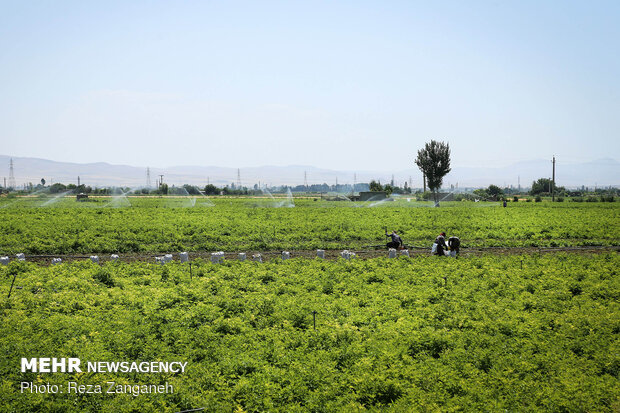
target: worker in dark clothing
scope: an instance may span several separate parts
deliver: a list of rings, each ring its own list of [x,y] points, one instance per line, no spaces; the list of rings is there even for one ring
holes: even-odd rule
[[[441,232],[438,236],[435,241],[436,247],[435,255],[441,256],[445,256],[445,255],[444,251],[449,249],[448,248],[447,244],[446,246],[445,237],[445,232]]]
[[[459,238],[455,236],[451,236],[448,240],[448,246],[451,253],[451,256],[455,256],[459,254],[460,246],[460,240]]]
[[[391,241],[386,244],[387,248],[390,249],[388,248],[401,249],[399,248],[403,246],[403,244],[402,240],[395,230],[390,234],[386,233],[385,235],[387,236],[389,235],[391,237]]]

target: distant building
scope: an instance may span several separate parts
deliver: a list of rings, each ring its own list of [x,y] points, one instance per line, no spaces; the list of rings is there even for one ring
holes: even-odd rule
[[[368,191],[366,192],[360,192],[359,195],[359,201],[377,201],[382,200],[387,198],[387,193],[384,191]]]

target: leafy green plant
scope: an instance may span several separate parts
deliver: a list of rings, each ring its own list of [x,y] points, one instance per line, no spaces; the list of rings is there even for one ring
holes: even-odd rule
[[[215,411],[300,411],[338,411],[355,410],[483,411],[488,409],[526,411],[612,411],[620,395],[619,364],[617,350],[620,257],[615,253],[589,255],[560,253],[528,255],[488,255],[472,258],[438,260],[431,257],[337,261],[306,259],[274,260],[258,265],[252,262],[197,263],[204,276],[188,278],[186,265],[175,262],[163,266],[142,262],[107,264],[99,268],[88,262],[71,262],[55,267],[22,262],[0,267],[1,289],[8,290],[14,272],[19,270],[18,289],[0,304],[0,339],[6,354],[0,362],[0,403],[6,411],[179,411],[202,407]],[[187,361],[187,371],[182,374],[74,374],[20,373],[20,359],[42,355],[70,355],[84,360]],[[19,383],[39,380],[60,385],[69,381],[88,383],[114,381],[142,384],[168,382],[174,386],[175,394],[110,395],[20,394]],[[113,275],[115,285],[124,284],[124,288],[109,288],[104,281]],[[371,275],[382,282],[367,283]]]

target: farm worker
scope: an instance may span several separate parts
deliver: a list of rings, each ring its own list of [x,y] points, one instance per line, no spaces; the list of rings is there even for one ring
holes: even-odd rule
[[[448,240],[448,246],[451,253],[450,256],[455,256],[460,253],[459,252],[460,246],[460,240],[459,238],[455,236],[451,236]]]
[[[400,249],[403,245],[402,239],[400,237],[395,230],[389,235],[391,237],[391,241],[386,244],[387,248],[390,249],[388,248]],[[386,232],[385,236],[388,236],[388,233]]]
[[[441,232],[437,237],[435,241],[436,246],[435,255],[441,256],[445,255],[444,251],[449,249],[448,248],[447,244],[446,246],[445,237],[445,232]]]

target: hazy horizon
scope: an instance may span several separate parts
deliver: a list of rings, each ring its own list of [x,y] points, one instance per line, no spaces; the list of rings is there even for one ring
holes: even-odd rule
[[[173,185],[189,184],[202,186],[209,182],[220,186],[241,182],[242,186],[252,187],[256,184],[280,185],[323,184],[346,184],[368,182],[374,179],[384,183],[393,180],[401,187],[406,180],[413,188],[422,186],[422,174],[413,164],[409,168],[399,169],[367,170],[326,169],[310,165],[300,165],[247,167],[200,165],[172,165],[167,167],[149,166],[152,184],[160,175],[164,175],[164,182]],[[76,183],[79,175],[82,183],[92,186],[124,186],[137,187],[144,186],[147,181],[147,166],[118,165],[105,162],[87,163],[66,163],[48,159],[12,157],[0,154],[0,162],[6,165],[4,177],[8,177],[10,159],[14,160],[14,172],[17,185],[39,182],[42,177],[48,182]],[[544,159],[533,159],[501,167],[464,167],[454,166],[444,179],[444,185],[448,187],[452,184],[463,187],[486,187],[491,184],[502,186],[525,187],[538,178],[551,176],[551,162]],[[619,186],[620,163],[614,159],[608,158],[582,163],[567,163],[560,159],[556,164],[556,181],[559,186],[573,187],[588,186]]]
[[[15,156],[8,154],[0,153],[0,157],[12,158],[16,159],[23,158],[27,158],[62,163],[73,163],[78,165],[99,164],[107,164],[111,166],[126,166],[136,168],[152,168],[157,169],[195,167],[206,167],[223,168],[242,169],[268,167],[302,167],[353,172],[357,171],[366,172],[385,172],[389,169],[384,168],[380,169],[366,168],[325,168],[310,164],[267,164],[269,163],[254,165],[229,165],[204,163],[200,164],[184,164],[146,165],[131,163],[117,163],[103,159],[92,161],[67,161],[42,157],[30,156]],[[453,159],[450,166],[453,168],[470,168],[483,167],[498,168],[507,167],[519,164],[525,164],[533,162],[550,161],[552,160],[540,157],[505,162],[507,163],[488,165],[477,165],[455,164]],[[618,163],[617,159],[611,156],[604,156],[599,158],[585,159],[578,161],[570,161],[566,162],[556,156],[556,161],[564,162],[567,165],[596,162],[608,160]],[[402,169],[408,169],[419,170],[413,161],[408,165],[403,165]],[[0,167],[0,176],[8,174],[8,164]]]
[[[418,149],[431,139],[450,142],[453,166],[506,166],[523,160],[557,158],[569,163],[620,157],[620,83],[619,28],[620,3],[611,1],[588,2],[400,2],[261,2],[189,3],[64,1],[51,3],[4,3],[0,19],[0,113],[0,133],[4,154],[83,163],[103,162],[136,166],[225,165],[240,167],[306,165],[339,170],[397,170],[411,168]]]

